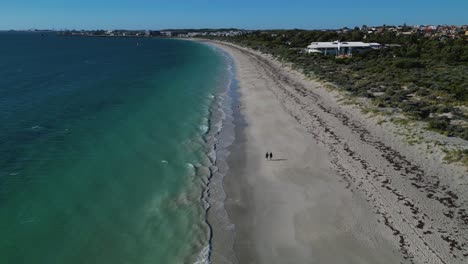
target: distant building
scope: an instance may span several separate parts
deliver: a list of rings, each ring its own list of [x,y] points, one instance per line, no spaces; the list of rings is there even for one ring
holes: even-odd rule
[[[314,42],[309,45],[306,50],[309,53],[320,53],[326,55],[336,55],[334,56],[343,55],[350,55],[354,53],[361,53],[370,50],[374,49],[378,49],[382,46],[378,43],[351,42],[343,42],[336,41],[332,42]]]
[[[159,31],[150,31],[150,36],[154,37],[158,37],[161,36],[161,32]]]
[[[162,31],[160,32],[161,36],[170,37],[172,37],[172,32],[170,31]]]

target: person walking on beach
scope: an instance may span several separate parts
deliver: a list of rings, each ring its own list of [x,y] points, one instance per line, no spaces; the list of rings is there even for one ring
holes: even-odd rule
[[[273,156],[272,152],[270,152],[269,157],[270,161],[273,157]]]
[[[265,156],[265,157],[268,161],[269,155],[268,151]]]

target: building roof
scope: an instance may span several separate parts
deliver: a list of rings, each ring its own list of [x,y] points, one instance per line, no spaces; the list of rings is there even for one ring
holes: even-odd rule
[[[328,48],[343,48],[347,47],[356,48],[362,47],[363,48],[377,47],[381,45],[378,43],[374,43],[354,42],[341,42],[335,41],[333,42],[312,42],[307,48],[311,49]]]

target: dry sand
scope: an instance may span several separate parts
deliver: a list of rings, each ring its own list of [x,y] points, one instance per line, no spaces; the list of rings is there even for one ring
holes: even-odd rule
[[[338,104],[336,99],[317,82],[307,80],[300,74],[281,65],[267,56],[231,44],[213,43],[230,54],[235,62],[240,95],[240,113],[245,123],[237,132],[228,162],[230,170],[224,181],[226,196],[225,207],[235,230],[234,256],[227,253],[220,230],[214,227],[212,259],[214,263],[468,263],[468,229],[466,171],[415,155],[406,145],[367,121],[359,112]],[[273,161],[265,160],[265,152],[274,152]]]

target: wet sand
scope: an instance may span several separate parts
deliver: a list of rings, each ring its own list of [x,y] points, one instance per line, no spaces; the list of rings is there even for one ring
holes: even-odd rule
[[[299,74],[280,65],[266,56],[236,46],[219,43],[211,43],[226,51],[233,57],[236,67],[236,78],[239,82],[239,107],[236,122],[236,139],[230,150],[231,154],[228,159],[229,171],[224,180],[224,187],[226,194],[225,207],[235,232],[234,254],[225,255],[227,245],[222,245],[221,230],[213,229],[212,263],[463,263],[466,259],[466,249],[462,247],[467,240],[467,233],[461,233],[466,227],[462,217],[443,217],[451,207],[462,215],[465,207],[464,198],[459,192],[456,199],[446,192],[455,185],[449,179],[443,178],[445,171],[443,165],[434,177],[428,178],[424,166],[394,150],[395,145],[389,147],[386,142],[380,140],[378,131],[373,131],[354,113],[345,111],[318,83],[305,79]],[[427,198],[428,190],[435,196],[453,199],[448,202]],[[265,152],[273,152],[273,160],[265,160]],[[426,187],[415,187],[414,182]],[[438,186],[432,183],[438,179]]]

